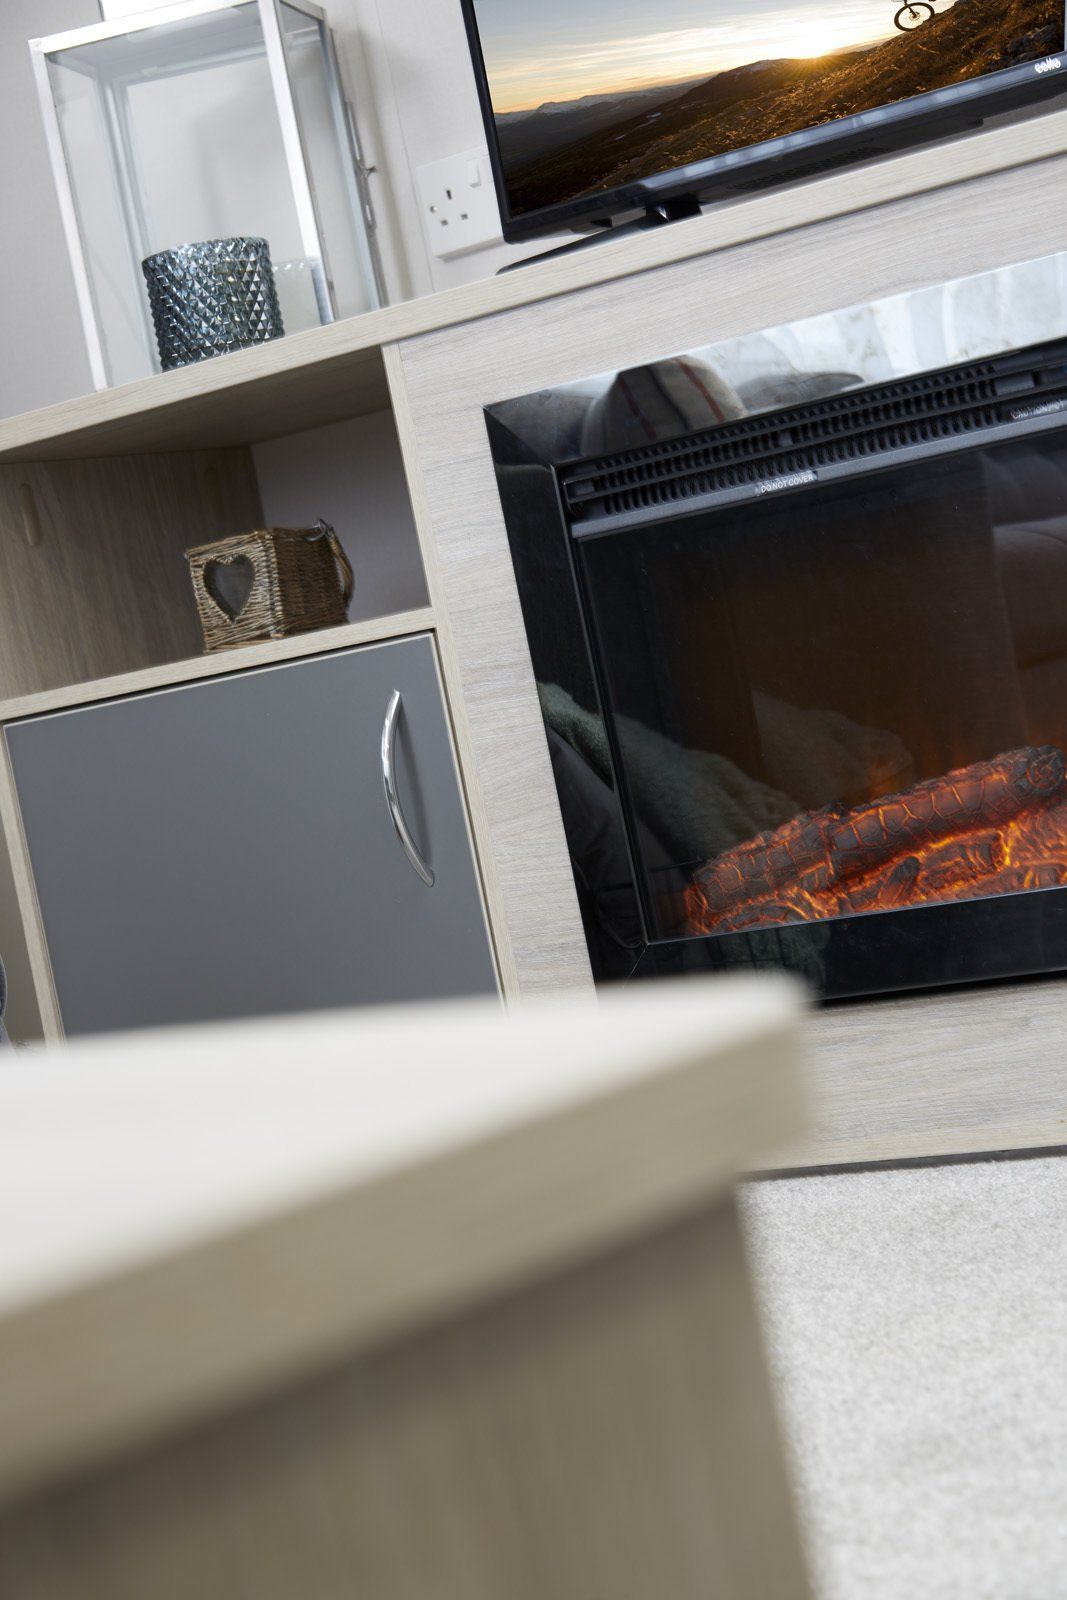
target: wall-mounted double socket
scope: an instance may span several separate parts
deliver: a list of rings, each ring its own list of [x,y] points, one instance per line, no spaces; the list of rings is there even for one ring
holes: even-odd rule
[[[501,242],[502,236],[498,207],[487,151],[482,148],[460,153],[416,168],[415,175],[428,242],[432,253],[439,258],[446,258]]]

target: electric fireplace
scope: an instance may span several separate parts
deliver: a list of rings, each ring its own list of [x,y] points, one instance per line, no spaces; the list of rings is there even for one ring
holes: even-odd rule
[[[1067,339],[719,423],[707,429],[562,464],[539,464],[491,427],[511,542],[552,759],[594,966],[600,978],[734,966],[780,965],[807,974],[828,998],[1052,970],[1067,962]]]

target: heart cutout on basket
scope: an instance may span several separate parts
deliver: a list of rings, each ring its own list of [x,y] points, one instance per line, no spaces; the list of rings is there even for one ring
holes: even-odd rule
[[[252,592],[255,580],[255,570],[252,562],[246,555],[237,555],[226,560],[216,559],[210,560],[204,565],[202,577],[205,589],[214,603],[231,622],[236,620],[247,604]]]

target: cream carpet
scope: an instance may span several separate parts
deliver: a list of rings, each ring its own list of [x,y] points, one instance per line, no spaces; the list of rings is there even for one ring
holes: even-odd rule
[[[1067,1595],[1067,1158],[1045,1158],[768,1181],[745,1186],[742,1202],[818,1597],[822,1600],[1059,1600]]]

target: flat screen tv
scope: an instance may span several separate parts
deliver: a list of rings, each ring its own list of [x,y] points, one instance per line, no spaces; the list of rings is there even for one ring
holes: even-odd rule
[[[636,212],[655,222],[694,211],[700,202],[809,175],[825,168],[920,143],[979,124],[988,117],[1067,91],[1064,0],[647,0],[462,0],[506,236],[511,242],[566,228],[596,227]]]

